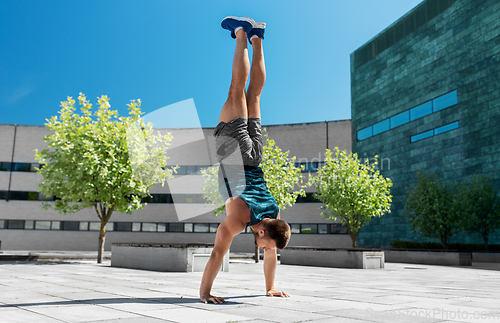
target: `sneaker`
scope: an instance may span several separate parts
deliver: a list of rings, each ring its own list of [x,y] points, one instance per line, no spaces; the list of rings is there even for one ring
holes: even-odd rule
[[[242,17],[228,16],[223,19],[221,23],[222,28],[226,29],[231,31],[231,36],[232,38],[236,38],[234,31],[237,27],[242,27],[244,31],[248,34],[252,29],[254,27],[255,21],[252,19],[248,17]]]
[[[254,35],[258,35],[256,36],[264,40],[264,35],[265,31],[266,23],[255,23],[253,27],[249,33],[247,33],[247,36],[251,44],[250,38]]]

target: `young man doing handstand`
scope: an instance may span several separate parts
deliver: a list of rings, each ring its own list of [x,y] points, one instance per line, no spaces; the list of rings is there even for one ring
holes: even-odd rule
[[[289,297],[288,293],[275,291],[274,282],[277,260],[277,249],[283,249],[288,243],[291,231],[289,225],[280,219],[279,207],[267,188],[262,171],[259,165],[262,160],[263,148],[263,140],[261,126],[260,97],[266,78],[262,44],[265,28],[265,23],[256,23],[250,18],[229,17],[225,18],[221,24],[223,28],[231,31],[231,36],[236,39],[236,47],[233,60],[232,77],[228,98],[222,108],[219,119],[219,123],[214,132],[218,160],[220,164],[219,177],[219,190],[225,201],[226,217],[219,226],[216,235],[214,248],[203,275],[200,288],[200,300],[206,303],[211,302],[217,304],[227,302],[221,297],[210,295],[213,282],[222,264],[223,258],[228,251],[234,237],[250,226],[255,236],[255,244],[264,251],[264,273],[267,296]],[[253,53],[251,70],[248,56],[247,39],[252,43]],[[250,81],[247,92],[245,88],[250,73]]]

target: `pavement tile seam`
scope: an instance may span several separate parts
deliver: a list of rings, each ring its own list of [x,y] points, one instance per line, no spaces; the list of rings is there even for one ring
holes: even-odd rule
[[[70,323],[69,322],[59,319],[55,318],[51,316],[40,313],[27,309],[15,306],[10,306],[14,309],[16,309],[22,311],[27,312],[36,316],[43,316],[43,317],[58,321],[66,323]]]

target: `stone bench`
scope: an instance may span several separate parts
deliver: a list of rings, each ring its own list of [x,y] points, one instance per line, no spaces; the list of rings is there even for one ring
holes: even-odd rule
[[[467,252],[455,250],[419,250],[397,249],[385,249],[385,258],[386,262],[403,263],[450,266],[472,266],[472,252]]]
[[[500,253],[496,252],[473,252],[472,257],[473,262],[481,262],[496,263],[500,263]]]
[[[111,255],[111,267],[119,267],[159,271],[176,272],[203,272],[213,249],[214,244],[205,244],[167,243],[113,243]],[[224,257],[223,263],[221,267],[221,271],[228,272],[229,262],[229,251]]]
[[[384,268],[385,259],[383,250],[377,249],[345,248],[328,248],[314,247],[292,246],[281,250],[280,260],[281,264],[311,266],[342,268],[378,269]]]

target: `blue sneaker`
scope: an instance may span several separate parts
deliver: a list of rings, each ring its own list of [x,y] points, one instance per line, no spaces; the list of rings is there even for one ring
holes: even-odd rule
[[[255,35],[260,38],[263,39],[264,39],[264,35],[265,31],[266,23],[255,23],[253,27],[249,33],[247,33],[248,40],[249,40],[251,44],[251,40],[250,40],[253,35]]]
[[[231,36],[232,38],[236,38],[234,31],[237,27],[242,27],[244,31],[248,34],[252,29],[254,27],[255,21],[252,19],[248,17],[242,17],[228,16],[223,19],[221,23],[222,28],[226,29],[231,31]]]

